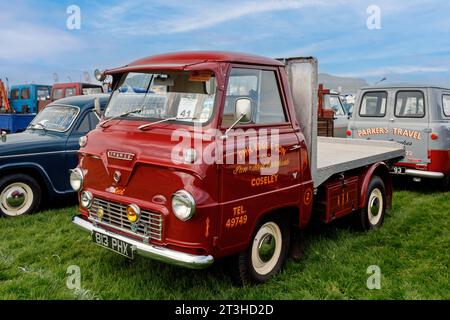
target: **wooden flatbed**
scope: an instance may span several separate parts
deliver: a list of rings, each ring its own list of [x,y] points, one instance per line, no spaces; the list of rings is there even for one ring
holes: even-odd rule
[[[362,167],[383,161],[387,161],[393,159],[400,160],[404,155],[404,147],[396,142],[351,139],[324,137],[317,137],[317,168],[315,174],[313,174],[314,183],[314,187],[318,187],[332,176],[339,173]]]

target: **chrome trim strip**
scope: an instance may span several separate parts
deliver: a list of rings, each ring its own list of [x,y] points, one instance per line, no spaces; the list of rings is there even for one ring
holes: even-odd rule
[[[0,159],[3,159],[17,157],[23,157],[27,156],[42,155],[54,154],[65,153],[76,153],[80,150],[65,150],[61,151],[43,152],[38,153],[20,154],[14,155],[0,156]]]
[[[91,223],[77,216],[72,219],[73,223],[80,228],[91,233],[94,231],[105,234],[119,240],[130,244],[136,253],[142,256],[164,262],[165,263],[181,266],[193,269],[202,269],[208,267],[214,262],[214,258],[210,255],[195,255],[172,250],[164,247],[147,244],[110,232],[100,228],[96,227]]]
[[[440,172],[423,171],[419,170],[410,169],[406,169],[405,172],[406,175],[411,176],[419,177],[423,178],[438,179],[442,179],[445,177],[444,173]]]

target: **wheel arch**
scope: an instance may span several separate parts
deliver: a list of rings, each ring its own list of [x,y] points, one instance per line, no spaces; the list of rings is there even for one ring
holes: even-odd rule
[[[24,174],[34,178],[41,187],[42,192],[44,196],[52,196],[57,193],[51,181],[43,168],[36,164],[26,163],[22,163],[20,164],[8,165],[0,167],[0,175],[3,176],[14,174]]]
[[[300,211],[298,207],[293,205],[288,205],[290,206],[285,206],[276,208],[272,208],[259,214],[252,227],[252,230],[248,236],[246,242],[248,247],[259,223],[264,219],[271,217],[283,217],[287,219],[287,223],[289,227],[294,227],[292,226],[298,227],[300,223]]]
[[[386,208],[389,209],[392,207],[392,196],[393,192],[392,183],[392,179],[389,168],[387,164],[383,162],[379,162],[368,167],[362,175],[362,179],[360,195],[360,200],[359,205],[361,209],[364,208],[367,198],[367,194],[370,182],[373,176],[379,176],[383,181],[385,186],[386,198]]]

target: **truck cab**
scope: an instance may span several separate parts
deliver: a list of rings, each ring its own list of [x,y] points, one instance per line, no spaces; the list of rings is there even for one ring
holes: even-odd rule
[[[94,84],[77,82],[73,82],[71,83],[58,83],[54,84],[52,89],[51,96],[51,100],[54,101],[63,98],[73,96],[93,94],[100,94],[104,92],[102,86]]]
[[[26,85],[15,85],[11,87],[10,94],[10,102],[11,106],[15,113],[24,114],[35,114],[45,105],[51,102],[50,99],[50,94],[52,87],[47,85],[28,84]]]
[[[392,195],[389,167],[404,156],[403,147],[397,143],[317,137],[318,100],[317,59],[311,58],[273,59],[239,53],[202,51],[164,54],[145,58],[104,73],[112,77],[113,91],[101,123],[80,141],[79,162],[69,178],[73,189],[79,192],[80,213],[72,219],[75,225],[90,233],[92,242],[131,259],[138,255],[189,268],[204,268],[225,257],[232,257],[234,273],[241,283],[265,282],[281,269],[287,257],[292,230],[304,229],[312,219],[328,223],[349,214],[356,214],[364,231],[381,227],[386,209],[390,207]]]
[[[423,85],[388,85],[362,88],[358,95],[352,119],[349,124],[348,137],[359,139],[395,141],[405,146],[406,150],[406,157],[393,168],[393,173],[397,175],[404,175],[412,177],[415,181],[419,181],[423,178],[441,181],[448,187],[450,171],[450,89]]]

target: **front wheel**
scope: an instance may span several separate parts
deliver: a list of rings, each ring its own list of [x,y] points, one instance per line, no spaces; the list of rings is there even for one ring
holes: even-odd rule
[[[35,179],[27,175],[21,174],[13,174],[0,179],[0,214],[7,217],[14,217],[32,213],[38,208],[41,201],[41,188]]]
[[[287,222],[282,217],[263,219],[256,227],[253,237],[248,249],[238,254],[234,265],[236,278],[239,284],[243,285],[255,283],[264,283],[274,274],[281,270],[286,260],[288,254],[290,239],[290,228]]]
[[[383,224],[385,215],[386,207],[386,194],[384,182],[381,178],[377,176],[373,176],[369,185],[367,194],[365,207],[361,210],[359,222],[360,222],[360,228],[365,231],[366,231],[380,227]]]

